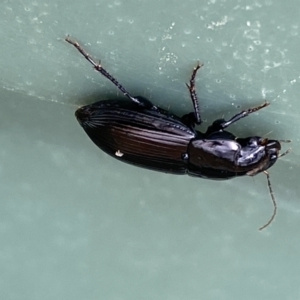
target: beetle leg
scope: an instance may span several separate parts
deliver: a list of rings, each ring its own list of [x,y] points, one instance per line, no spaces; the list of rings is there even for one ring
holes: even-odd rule
[[[187,83],[186,85],[189,90],[191,99],[192,99],[193,104],[194,108],[194,116],[195,114],[194,120],[195,118],[194,122],[199,125],[202,123],[201,117],[200,114],[199,104],[196,92],[195,83],[195,78],[198,71],[203,65],[198,62],[196,67],[194,68],[188,85]]]
[[[101,66],[100,62],[96,63],[90,56],[80,45],[77,41],[73,41],[68,35],[65,39],[65,41],[66,41],[72,45],[94,66],[94,69],[101,73],[104,76],[114,84],[124,95],[134,102],[143,107],[143,103],[136,98],[131,96],[127,90],[112,76]]]
[[[234,123],[247,116],[271,104],[268,102],[266,102],[256,107],[251,108],[247,110],[245,110],[239,113],[232,117],[229,121],[224,120],[223,119],[221,123],[218,119],[216,123],[215,121],[212,126],[215,131],[222,130],[223,130]]]

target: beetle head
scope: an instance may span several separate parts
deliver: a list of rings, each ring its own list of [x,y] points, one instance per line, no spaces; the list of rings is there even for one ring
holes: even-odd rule
[[[280,142],[276,140],[269,140],[265,138],[257,137],[251,137],[242,139],[239,138],[235,140],[240,144],[241,148],[236,162],[239,167],[253,166],[246,174],[252,176],[264,171],[271,167],[275,163],[278,158],[281,147]]]

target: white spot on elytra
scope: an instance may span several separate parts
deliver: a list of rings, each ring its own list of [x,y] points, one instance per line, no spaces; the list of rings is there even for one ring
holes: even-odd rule
[[[115,154],[117,157],[121,157],[125,154],[123,153],[119,150],[118,149],[115,153]]]

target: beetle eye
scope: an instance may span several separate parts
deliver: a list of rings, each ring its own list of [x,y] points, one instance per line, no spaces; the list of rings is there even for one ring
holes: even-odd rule
[[[253,137],[249,139],[248,146],[255,147],[257,146],[257,139],[254,137]]]
[[[276,160],[278,158],[277,154],[273,154],[270,156],[270,160]]]

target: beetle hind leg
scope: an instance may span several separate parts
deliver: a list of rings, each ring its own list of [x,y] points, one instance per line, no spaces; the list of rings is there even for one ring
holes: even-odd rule
[[[194,122],[199,125],[202,123],[200,112],[199,104],[196,91],[195,84],[195,79],[198,71],[203,65],[198,62],[196,67],[194,68],[188,85],[187,83],[186,85],[189,90],[191,99],[193,103],[194,109]]]
[[[95,70],[96,70],[113,83],[124,95],[134,102],[143,107],[143,103],[139,101],[139,99],[132,97],[126,89],[111,75],[102,67],[100,62],[95,62],[92,58],[83,48],[76,40],[72,40],[68,35],[65,39],[65,41],[74,46],[85,58],[87,60],[92,64]]]

